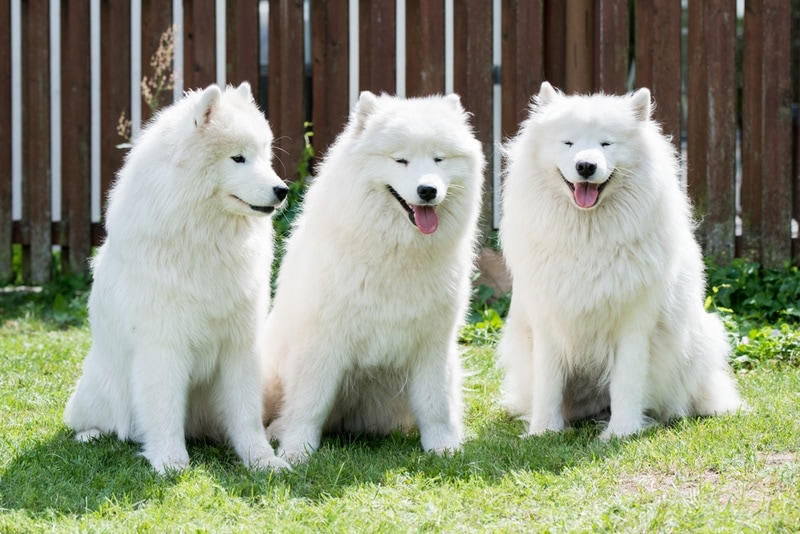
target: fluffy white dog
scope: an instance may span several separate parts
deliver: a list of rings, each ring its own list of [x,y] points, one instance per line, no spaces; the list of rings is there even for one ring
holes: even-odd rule
[[[381,433],[418,424],[423,450],[440,452],[459,448],[462,438],[461,368],[456,340],[468,303],[484,163],[481,146],[474,137],[458,96],[405,99],[363,92],[346,127],[328,153],[305,198],[305,206],[289,241],[279,276],[277,291],[264,338],[266,380],[265,417],[273,420],[267,432],[280,441],[280,451],[290,460],[301,460],[320,445],[322,430]]]
[[[568,422],[610,409],[610,422],[600,437],[625,436],[639,432],[653,418],[661,421],[681,416],[718,414],[739,409],[740,401],[728,366],[729,344],[720,319],[704,310],[704,269],[700,249],[694,237],[689,202],[679,183],[679,164],[674,149],[651,118],[651,93],[645,88],[626,96],[565,96],[545,82],[517,136],[507,144],[508,169],[503,194],[502,247],[514,281],[511,309],[499,348],[501,365],[506,369],[505,387],[508,409],[529,422],[529,434],[563,430]]]
[[[288,466],[274,455],[261,423],[260,359],[256,353],[257,334],[269,307],[269,276],[272,259],[272,221],[269,216],[289,191],[271,168],[271,130],[252,98],[248,83],[222,91],[214,84],[201,92],[189,92],[186,97],[158,114],[131,149],[110,195],[106,224],[108,236],[93,262],[94,283],[88,305],[93,341],[83,367],[83,375],[65,409],[64,420],[83,441],[108,433],[143,443],[143,454],[158,472],[185,467],[189,461],[184,437],[203,436],[228,440],[246,465],[259,468]]]

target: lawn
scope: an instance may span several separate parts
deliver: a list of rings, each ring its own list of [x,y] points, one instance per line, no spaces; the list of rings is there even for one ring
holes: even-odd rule
[[[192,443],[190,469],[163,478],[153,473],[135,445],[108,439],[86,445],[73,441],[60,416],[90,343],[90,332],[80,312],[81,298],[0,293],[0,411],[3,423],[0,438],[0,532],[65,531],[280,531],[296,532],[521,531],[797,531],[800,527],[800,415],[800,369],[796,366],[797,345],[774,346],[781,334],[753,332],[768,350],[795,354],[787,361],[759,357],[757,346],[751,345],[736,377],[750,412],[718,418],[680,420],[623,441],[600,442],[596,424],[584,423],[568,433],[521,439],[522,423],[508,419],[498,405],[500,375],[494,367],[494,343],[465,345],[463,363],[471,373],[466,385],[468,439],[462,452],[444,459],[420,452],[418,436],[395,434],[385,438],[329,438],[309,463],[289,473],[247,472],[227,447],[213,443]],[[785,334],[797,343],[797,330],[791,327]]]

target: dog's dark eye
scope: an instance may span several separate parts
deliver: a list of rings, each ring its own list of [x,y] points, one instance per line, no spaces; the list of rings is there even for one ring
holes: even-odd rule
[[[573,146],[573,142],[569,141],[565,141],[563,142],[566,146],[570,147]]]
[[[601,147],[607,147],[611,145],[613,143],[607,142],[602,142],[601,145]]]
[[[434,157],[434,162],[437,163],[441,162],[445,159],[442,157]]]
[[[406,159],[402,158],[395,158],[395,161],[405,166],[407,166],[409,162]]]
[[[236,155],[231,157],[231,158],[234,162],[239,163],[243,163],[246,161],[244,156],[240,154]]]

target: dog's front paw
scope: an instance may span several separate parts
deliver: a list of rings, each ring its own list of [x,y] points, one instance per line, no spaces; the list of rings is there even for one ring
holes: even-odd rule
[[[308,449],[307,447],[299,448],[287,448],[279,447],[277,454],[278,457],[293,465],[300,465],[306,463],[309,459],[313,451]]]
[[[279,471],[283,470],[290,471],[292,470],[290,464],[285,460],[275,455],[264,455],[257,458],[248,458],[248,460],[244,461],[245,466],[250,469],[261,470],[268,470]]]
[[[261,470],[268,469],[274,470],[291,469],[288,463],[283,459],[276,456],[273,449],[261,433],[256,433],[252,435],[250,440],[244,440],[237,443],[234,446],[244,465],[249,468]]]
[[[142,453],[148,460],[155,471],[162,475],[171,472],[175,472],[183,470],[189,466],[189,457],[188,453],[185,449],[182,451],[176,451],[172,453],[165,454],[147,453]]]
[[[453,446],[451,447],[442,447],[430,449],[425,452],[430,452],[435,454],[441,457],[450,457],[454,456],[457,452],[461,451],[461,446]]]
[[[599,436],[599,439],[604,442],[608,442],[615,438],[622,438],[626,435],[621,435],[613,432],[610,428],[606,428]]]
[[[623,421],[616,420],[612,417],[604,431],[600,434],[599,439],[606,442],[610,441],[613,438],[625,438],[639,433],[652,423],[649,419],[641,418]]]
[[[540,436],[550,432],[562,432],[566,427],[563,417],[559,416],[555,416],[551,417],[544,417],[532,418],[526,436]]]
[[[441,456],[446,455],[452,455],[453,452],[461,449],[463,431],[460,422],[449,422],[440,424],[428,425],[420,429],[422,449],[426,452],[433,452]]]
[[[313,452],[319,447],[321,438],[321,431],[312,425],[304,426],[297,425],[291,426],[288,430],[284,430],[283,421],[279,419],[270,425],[267,431],[267,435],[273,439],[277,438],[279,444],[277,455],[292,464],[305,463]]]
[[[91,428],[80,432],[76,432],[74,438],[78,441],[83,442],[87,442],[95,440],[103,437],[104,433],[100,429],[96,428]]]

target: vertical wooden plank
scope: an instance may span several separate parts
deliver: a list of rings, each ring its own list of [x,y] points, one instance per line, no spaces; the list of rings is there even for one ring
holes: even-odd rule
[[[444,0],[407,0],[406,9],[406,59],[406,95],[410,97],[444,93]]]
[[[360,90],[368,90],[376,93],[385,92],[393,94],[396,92],[396,74],[395,70],[396,46],[396,9],[395,0],[372,0],[367,2],[359,2],[359,33],[360,37],[359,58],[359,82]]]
[[[312,84],[313,88],[312,99],[313,144],[318,155],[322,154],[340,132],[348,117],[349,105],[349,61],[348,0],[314,0],[311,5]]]
[[[0,72],[7,74],[0,77],[0,285],[4,285],[13,278],[12,244],[12,214],[11,197],[12,193],[11,156],[11,82],[10,78],[11,66],[11,41],[10,10],[8,3],[4,3],[3,7],[0,11]]]
[[[742,246],[741,255],[752,261],[757,261],[771,267],[778,267],[791,258],[792,178],[792,119],[791,50],[792,15],[790,4],[773,0],[749,0],[746,4],[744,20],[742,149]]]
[[[200,89],[216,82],[216,39],[215,10],[215,0],[184,0],[184,89]]]
[[[763,0],[764,14],[763,69],[763,156],[764,203],[763,216],[763,264],[768,267],[779,267],[791,258],[792,187],[791,176],[792,104],[791,69],[791,3],[784,0]]]
[[[493,228],[493,176],[492,172],[493,140],[493,78],[492,21],[493,17],[492,4],[483,0],[465,0],[454,3],[454,88],[456,93],[460,94],[464,108],[472,114],[472,123],[476,136],[483,144],[487,165],[485,172],[483,202],[481,222],[484,239],[488,239]]]
[[[88,271],[88,259],[91,249],[91,213],[90,209],[91,187],[91,95],[90,34],[86,30],[86,24],[90,17],[89,3],[84,0],[61,0],[61,112],[62,150],[61,166],[62,176],[62,220],[67,225],[67,244],[62,249],[62,265],[68,273],[82,274]]]
[[[50,65],[49,0],[30,0],[21,3],[21,9],[23,70],[22,77],[23,124],[22,171],[23,177],[22,190],[23,276],[35,282],[48,282],[51,278],[52,248],[51,210],[50,81]]]
[[[763,175],[762,171],[763,149],[763,100],[762,95],[764,47],[763,0],[748,0],[745,6],[743,26],[743,80],[742,103],[742,171],[741,202],[742,234],[740,255],[750,261],[762,262],[762,253],[763,227],[762,223],[763,195]]]
[[[724,0],[709,0],[705,2],[689,2],[688,139],[688,189],[694,201],[696,215],[699,221],[698,236],[707,253],[717,264],[726,264],[733,258],[735,233],[735,75],[735,3]]]
[[[226,3],[226,79],[228,84],[237,85],[244,81],[249,81],[256,99],[260,93],[259,58],[259,19],[258,2],[254,0],[233,0]]]
[[[594,5],[594,0],[566,0],[566,29],[565,33],[566,45],[565,79],[564,90],[569,93],[591,93],[594,89],[594,51],[595,41],[594,30],[595,26]]]
[[[141,55],[141,71],[143,77],[153,78],[154,70],[151,65],[151,61],[158,48],[162,36],[173,24],[171,2],[160,0],[142,0],[141,17],[142,24],[141,31],[141,40],[142,44]],[[172,91],[164,91],[158,97],[156,101],[149,103],[143,99],[142,104],[141,117],[143,124],[153,116],[152,107],[160,108],[171,104],[173,100]],[[189,70],[189,60],[187,56],[184,70]]]
[[[687,187],[688,192],[693,201],[695,217],[700,221],[708,211],[709,195],[706,177],[708,142],[706,132],[708,128],[708,116],[707,77],[705,72],[706,60],[704,47],[705,35],[705,8],[701,2],[691,2],[688,9],[687,62]],[[697,228],[696,233],[702,245],[706,247],[706,238],[704,229]]]
[[[596,4],[596,27],[595,80],[594,84],[596,89],[610,94],[622,94],[626,92],[629,66],[629,17],[627,0],[599,0]]]
[[[672,138],[673,144],[680,154],[682,125],[681,100],[681,67],[682,63],[681,46],[681,37],[682,11],[679,3],[671,0],[655,0],[656,25],[653,30],[654,40],[654,51],[653,60],[660,68],[654,71],[650,85],[656,104],[654,112],[654,117],[662,126],[663,131]],[[731,92],[733,106],[735,110],[735,92]],[[731,55],[728,59],[733,59],[735,65],[735,55]],[[735,29],[735,15],[733,21]]]
[[[680,150],[681,131],[681,4],[672,0],[643,0],[636,2],[635,19],[636,87],[649,87],[656,102],[654,117],[662,126],[663,132],[671,137],[676,150]]]
[[[502,134],[505,138],[514,135],[519,125],[528,115],[528,105],[532,95],[538,93],[544,74],[544,2],[540,0],[504,0],[501,7],[502,19],[501,42],[502,80],[501,91],[502,109],[501,114]]]
[[[800,43],[800,7],[800,0],[792,0],[792,58],[791,62],[792,70],[793,101],[797,103],[800,99]],[[793,113],[793,157],[792,188],[794,201],[792,211],[793,221],[800,224],[800,117]],[[792,257],[795,265],[800,266],[800,236],[793,232],[792,245]]]
[[[565,82],[566,42],[565,36],[566,20],[566,2],[562,0],[544,0],[545,14],[544,32],[545,56],[545,80],[558,88],[564,88]]]
[[[735,36],[736,28],[735,3],[728,0],[714,0],[704,4],[706,9],[706,43],[707,57],[715,59],[706,63],[707,84],[705,94],[708,101],[708,156],[706,172],[710,197],[709,210],[701,226],[707,237],[707,252],[720,264],[728,263],[734,255],[735,247],[735,159],[736,103],[735,54]]]
[[[303,34],[303,0],[270,0],[269,35],[269,80],[268,103],[269,117],[275,138],[276,157],[283,163],[284,173],[278,165],[277,172],[286,180],[294,180],[297,176],[297,167],[302,153],[305,113],[304,99]]]
[[[105,214],[105,202],[116,173],[122,165],[126,151],[116,146],[126,141],[117,133],[117,126],[122,113],[129,121],[131,116],[130,107],[130,0],[103,0],[100,5],[101,28],[100,107],[101,120],[100,129],[100,171],[102,214]],[[93,244],[97,246],[103,237],[101,226],[101,233],[96,236]]]

